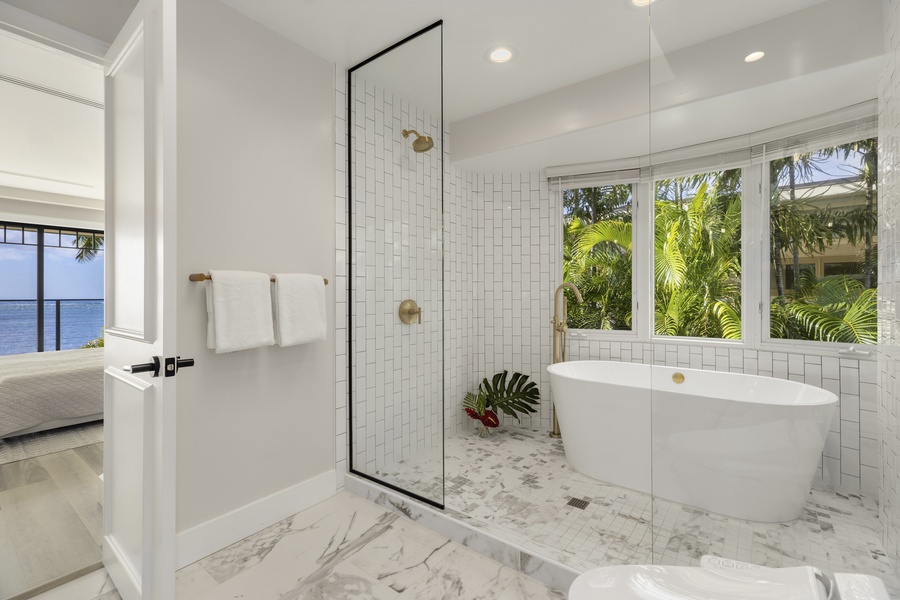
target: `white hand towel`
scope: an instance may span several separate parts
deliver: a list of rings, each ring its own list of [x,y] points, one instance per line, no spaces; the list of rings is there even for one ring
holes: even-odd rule
[[[265,346],[274,345],[274,335],[272,317],[271,285],[269,275],[255,272],[210,270],[212,281],[207,284],[208,334],[207,346],[218,354]]]
[[[275,318],[276,342],[282,347],[326,340],[326,297],[324,281],[320,275],[304,274],[275,274],[275,292],[273,296],[273,306]]]

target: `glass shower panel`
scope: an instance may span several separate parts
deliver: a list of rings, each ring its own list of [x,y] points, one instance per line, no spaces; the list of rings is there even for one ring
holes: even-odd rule
[[[439,22],[351,69],[348,82],[350,187],[349,212],[349,251],[351,471],[441,507],[444,502],[443,427],[443,195],[444,185],[442,95],[442,30]]]
[[[694,20],[678,19],[679,3],[651,3],[650,164],[642,175],[652,196],[653,258],[647,262],[653,332],[649,337],[651,402],[652,559],[655,564],[729,568],[814,566],[826,572],[888,573],[877,515],[878,469],[876,416],[859,397],[870,392],[860,374],[875,371],[868,356],[844,356],[850,343],[863,344],[866,326],[875,326],[876,229],[877,95],[884,30],[879,2],[801,2],[697,0]]]

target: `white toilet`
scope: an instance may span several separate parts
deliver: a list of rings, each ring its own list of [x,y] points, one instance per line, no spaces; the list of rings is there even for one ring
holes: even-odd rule
[[[602,567],[583,573],[570,586],[568,600],[825,600],[891,600],[883,583],[878,577],[864,575],[836,574],[833,582],[813,567],[768,568],[704,555],[700,567],[633,565]]]

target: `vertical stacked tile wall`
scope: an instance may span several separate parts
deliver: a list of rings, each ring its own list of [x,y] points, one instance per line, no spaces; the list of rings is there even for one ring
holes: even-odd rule
[[[479,370],[475,385],[483,379],[505,369],[525,373],[540,386],[542,399],[538,412],[521,418],[520,423],[510,417],[503,417],[504,424],[549,428],[551,420],[549,388],[549,379],[545,369],[550,360],[552,339],[550,322],[552,294],[560,261],[557,237],[554,228],[560,221],[551,202],[548,182],[539,172],[476,177],[476,218],[479,246],[477,252],[481,276],[478,283],[479,326],[476,330],[479,357],[476,363]]]
[[[885,0],[885,59],[879,87],[879,227],[878,239],[879,257],[878,302],[879,324],[878,397],[880,455],[882,474],[879,492],[881,519],[884,529],[884,543],[886,551],[896,567],[900,562],[900,426],[897,377],[900,372],[900,350],[898,336],[898,314],[896,304],[900,297],[900,239],[897,233],[897,212],[900,208],[900,92],[900,5],[897,0]]]
[[[443,228],[440,158],[443,151],[439,138],[430,152],[415,153],[409,140],[402,138],[401,129],[412,128],[423,132],[436,131],[440,120],[369,82],[359,82],[350,95],[358,118],[353,125],[355,164],[351,204],[352,252],[353,371],[350,401],[353,405],[353,451],[355,468],[371,473],[440,443],[443,387]],[[400,299],[412,298],[423,308],[422,325],[401,323],[397,314]]]
[[[472,174],[450,169],[449,152],[445,150],[444,163],[445,167],[444,242],[445,246],[444,269],[445,326],[444,367],[445,412],[444,419],[445,435],[455,435],[466,425],[460,403],[466,392],[474,389],[477,375],[475,350],[476,306],[476,281],[481,269],[476,254],[476,226],[475,184]],[[447,130],[445,129],[445,148],[449,148]]]

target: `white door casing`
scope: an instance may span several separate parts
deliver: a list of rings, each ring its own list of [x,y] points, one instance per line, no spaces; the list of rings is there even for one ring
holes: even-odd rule
[[[105,67],[106,185],[106,275],[104,410],[104,531],[103,562],[124,600],[169,600],[174,598],[175,560],[175,378],[126,372],[126,366],[150,362],[153,356],[175,356],[175,220],[175,0],[141,0],[107,54]]]

